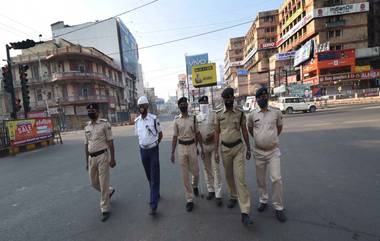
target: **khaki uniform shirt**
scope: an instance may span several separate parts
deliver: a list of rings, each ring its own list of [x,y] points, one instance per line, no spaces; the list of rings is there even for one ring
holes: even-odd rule
[[[111,125],[107,120],[103,119],[98,119],[94,125],[90,121],[85,128],[85,144],[88,144],[88,149],[89,153],[92,153],[103,150],[108,148],[107,140],[108,142],[114,138],[112,136]]]
[[[218,112],[216,117],[215,124],[220,127],[220,137],[221,141],[228,143],[232,143],[235,142],[242,137],[241,130],[241,126],[247,125],[246,124],[246,118],[244,113],[236,107],[233,108],[232,111],[227,111],[227,110],[224,106],[224,109]]]
[[[277,126],[283,126],[282,114],[280,110],[272,107],[268,107],[268,112],[263,112],[259,109],[255,109],[248,117],[248,127],[249,129],[253,128],[253,132],[254,144],[255,151],[271,151],[277,148],[279,144],[278,131]]]
[[[199,128],[199,131],[202,137],[203,142],[209,144],[213,143],[213,138],[211,138],[210,141],[211,142],[207,141],[207,137],[212,135],[212,137],[214,137],[215,128],[215,124],[216,114],[214,111],[210,110],[208,113],[204,114],[201,113],[197,115],[197,120]]]
[[[190,114],[189,113],[187,117],[185,117],[181,114],[177,116],[176,116],[174,120],[173,127],[173,135],[178,137],[178,139],[184,141],[188,141],[195,140],[195,136],[196,131],[199,131],[196,119],[194,115]]]

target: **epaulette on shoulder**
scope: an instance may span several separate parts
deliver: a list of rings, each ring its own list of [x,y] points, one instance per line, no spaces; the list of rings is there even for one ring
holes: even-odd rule
[[[180,118],[180,115],[177,115],[173,118],[176,119]]]
[[[139,116],[135,118],[134,122],[137,122],[140,118],[140,116]]]
[[[106,119],[99,119],[100,122],[107,123],[109,121]]]
[[[281,111],[278,107],[272,106],[269,107],[273,109],[275,109],[273,110]]]

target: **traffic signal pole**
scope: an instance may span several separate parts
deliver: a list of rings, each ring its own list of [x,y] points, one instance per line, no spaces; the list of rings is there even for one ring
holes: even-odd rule
[[[12,108],[11,114],[11,118],[15,120],[17,119],[17,116],[15,92],[13,81],[12,68],[12,62],[10,56],[10,47],[7,43],[6,45],[6,49],[7,59],[8,68],[10,72],[9,77],[9,82],[11,86],[11,90],[10,92],[11,96]]]

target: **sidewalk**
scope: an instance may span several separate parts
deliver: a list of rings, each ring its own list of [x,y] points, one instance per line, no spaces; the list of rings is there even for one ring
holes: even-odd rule
[[[328,108],[340,106],[349,105],[355,105],[372,104],[379,103],[380,105],[380,96],[375,96],[377,97],[365,97],[357,98],[343,99],[329,100],[315,101],[315,105],[316,104],[318,108]]]

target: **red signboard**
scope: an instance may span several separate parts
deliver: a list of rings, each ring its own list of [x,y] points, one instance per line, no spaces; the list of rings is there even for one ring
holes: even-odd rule
[[[380,78],[380,69],[376,69],[374,70],[368,71],[360,73],[347,73],[332,75],[324,75],[319,77],[320,82],[340,81],[353,80],[364,80]]]
[[[349,66],[355,66],[355,50],[350,49],[352,50],[329,51],[321,52],[317,54],[318,64],[318,68],[320,69],[333,68]]]
[[[16,146],[24,145],[39,142],[43,140],[47,140],[53,138],[53,124],[51,118],[34,118],[32,119],[28,119],[7,121],[6,124],[8,130],[9,136],[10,142],[11,140],[11,145]]]
[[[304,78],[303,83],[306,84],[312,84],[310,85],[314,86],[319,84],[319,81],[317,77],[311,77],[313,78],[305,79]]]
[[[274,42],[272,43],[265,43],[260,45],[260,49],[265,49],[276,48],[276,43]]]
[[[311,59],[311,60],[304,65],[303,64],[302,70],[304,74],[307,73],[309,73],[317,70],[317,63],[316,59]]]

